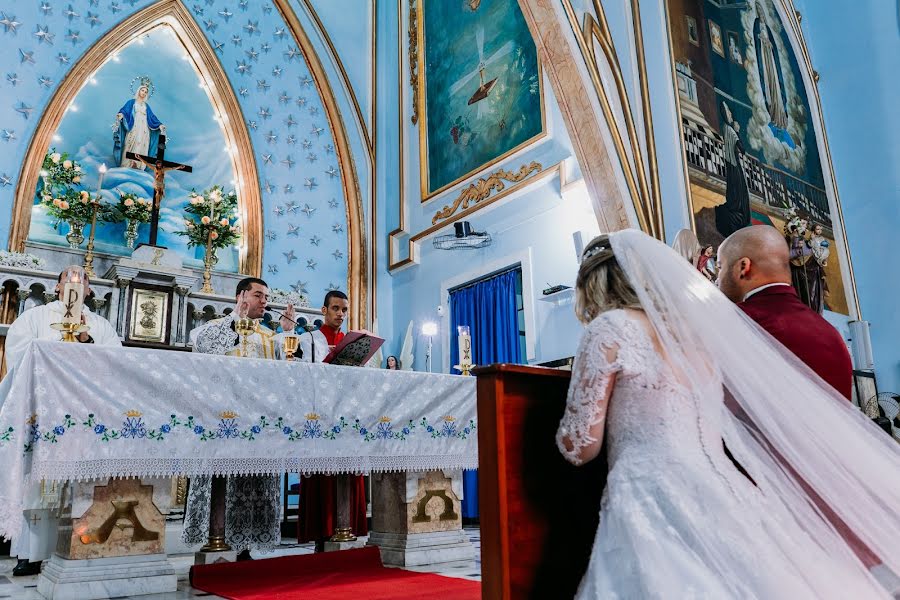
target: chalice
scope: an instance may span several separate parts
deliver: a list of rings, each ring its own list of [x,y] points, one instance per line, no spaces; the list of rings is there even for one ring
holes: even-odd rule
[[[283,336],[282,342],[284,355],[286,361],[294,361],[294,355],[297,351],[299,343],[299,336],[289,334]]]

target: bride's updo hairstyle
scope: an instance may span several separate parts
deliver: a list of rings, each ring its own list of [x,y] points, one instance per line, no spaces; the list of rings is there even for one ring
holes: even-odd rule
[[[599,315],[610,310],[625,308],[642,309],[637,295],[615,257],[608,235],[603,234],[593,239],[584,250],[576,282],[576,303],[575,310],[577,318],[585,324],[589,323]]]

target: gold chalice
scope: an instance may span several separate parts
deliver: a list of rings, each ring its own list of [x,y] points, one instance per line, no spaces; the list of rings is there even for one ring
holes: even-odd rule
[[[295,361],[294,357],[299,345],[299,335],[284,335],[282,341],[285,358],[286,361]]]

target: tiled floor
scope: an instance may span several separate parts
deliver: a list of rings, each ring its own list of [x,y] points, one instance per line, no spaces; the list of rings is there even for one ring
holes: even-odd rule
[[[0,600],[42,600],[36,589],[38,576],[22,577],[12,577],[11,573],[16,560],[8,559],[0,559]],[[193,561],[192,554],[169,557],[179,575],[178,590],[173,593],[137,596],[137,600],[182,600],[200,597],[211,600],[216,600],[218,597],[191,588],[187,579],[188,571]],[[421,572],[432,572],[437,574],[474,580],[481,580],[481,566],[480,531],[476,528],[466,528],[465,530],[476,551],[476,560],[475,565],[438,568],[424,567],[410,569]],[[313,549],[311,544],[291,544],[289,539],[284,539],[282,547],[273,554],[265,555],[263,558],[312,553]],[[123,597],[117,600],[124,600],[131,597]]]

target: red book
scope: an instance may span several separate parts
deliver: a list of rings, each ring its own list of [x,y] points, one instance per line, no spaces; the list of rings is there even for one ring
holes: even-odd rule
[[[358,366],[365,365],[379,349],[385,340],[365,330],[348,332],[330,353],[326,357],[323,362],[337,365],[352,366]]]

